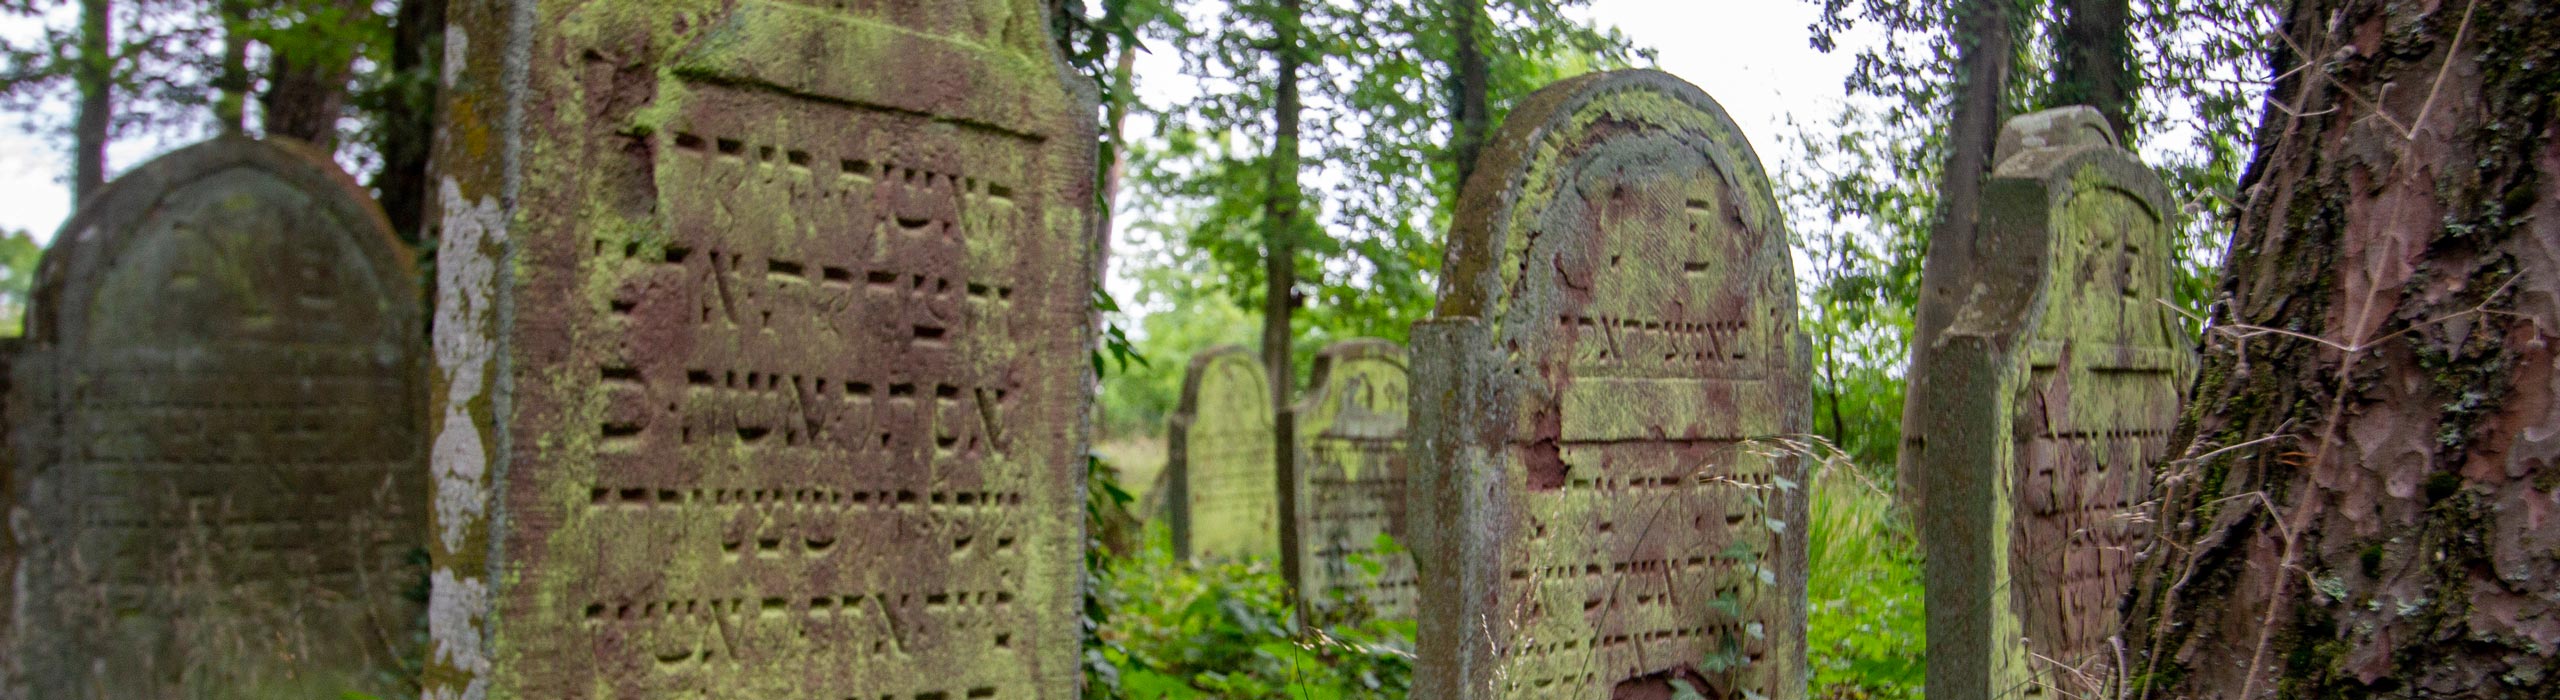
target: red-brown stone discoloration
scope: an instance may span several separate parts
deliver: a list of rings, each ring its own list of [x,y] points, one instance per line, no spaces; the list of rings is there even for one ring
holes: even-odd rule
[[[1625,72],[1573,79],[1530,96],[1493,144],[1461,203],[1436,319],[1416,329],[1413,537],[1424,590],[1418,696],[1465,698],[1667,697],[1676,674],[1712,697],[1743,692],[1792,699],[1802,695],[1802,463],[1769,442],[1804,429],[1804,383],[1784,234],[1756,160],[1718,108],[1694,88],[1659,73]]]
[[[439,647],[465,651],[482,638],[486,662],[439,652],[430,697],[716,696],[1069,698],[1075,692],[1076,605],[1091,255],[1092,114],[1057,62],[1038,1],[808,3],[771,0],[630,4],[521,0],[530,17],[457,8],[457,21],[482,42],[524,32],[517,150],[494,152],[451,143],[442,157],[467,174],[500,157],[499,177],[464,178],[454,190],[469,203],[516,186],[495,250],[447,251],[447,262],[504,259],[493,281],[506,316],[452,333],[495,344],[505,381],[447,392],[471,410],[445,418],[492,445],[489,522],[459,526],[476,537],[439,554],[439,595],[487,587],[486,608],[456,604]],[[462,130],[489,124],[484,111],[459,117]],[[457,482],[478,470],[437,466]]]

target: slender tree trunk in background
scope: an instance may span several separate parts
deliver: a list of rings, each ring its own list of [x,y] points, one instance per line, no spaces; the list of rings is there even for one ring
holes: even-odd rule
[[[440,76],[445,0],[401,0],[395,17],[391,67],[393,84],[386,88],[381,127],[376,146],[384,162],[374,184],[394,231],[413,244],[421,240],[430,187],[428,173]]]
[[[213,107],[219,132],[226,134],[241,134],[246,128],[245,104],[251,81],[247,61],[249,39],[244,29],[248,20],[245,3],[240,0],[223,0],[216,5],[222,22],[224,47],[220,69],[213,82],[217,93]]]
[[[2542,0],[2463,0],[2430,4],[2303,0],[2288,8],[2271,73],[2279,76],[2260,129],[2199,383],[2177,440],[2188,457],[2162,466],[2158,539],[2143,561],[2126,623],[2132,698],[2560,698],[2560,461],[2560,212],[2560,4]]]
[[[2061,0],[2059,4],[2065,15],[2057,42],[2059,55],[2046,108],[2086,105],[2099,109],[2123,141],[2131,143],[2136,135],[2131,117],[2141,79],[2134,58],[2130,25],[2132,0]]]
[[[1134,64],[1138,54],[1136,46],[1132,43],[1120,48],[1115,59],[1105,100],[1105,136],[1109,150],[1101,185],[1103,213],[1107,218],[1115,209],[1125,181],[1127,165],[1127,148],[1126,125],[1134,92]],[[1108,251],[1109,240],[1106,234],[1104,245]]]
[[[1965,280],[1975,279],[1964,267],[1977,256],[1970,251],[1977,242],[1981,194],[2002,119],[2002,97],[2015,51],[2007,0],[1966,0],[1957,6],[1956,38],[1959,46],[1956,98],[1948,129],[1948,162],[1939,185],[1935,225],[1923,263],[1923,280],[1910,342],[1911,367],[1921,367],[1932,343],[1949,322],[1961,300]],[[1918,514],[1922,499],[1921,480],[1906,457],[1899,472],[1899,490],[1910,511]],[[1903,418],[1904,455],[1914,440],[1926,439],[1917,430],[1923,411],[1906,408]]]
[[[1269,161],[1270,175],[1264,214],[1266,253],[1266,307],[1262,349],[1270,377],[1273,406],[1275,471],[1279,504],[1281,564],[1293,591],[1298,590],[1299,556],[1298,549],[1294,414],[1290,411],[1295,380],[1292,348],[1297,227],[1301,204],[1299,137],[1301,115],[1299,25],[1302,17],[1301,0],[1278,0],[1274,18],[1277,77],[1275,108],[1275,137]]]
[[[1823,373],[1830,388],[1828,407],[1833,429],[1832,433],[1825,437],[1835,446],[1846,446],[1845,419],[1841,405],[1844,392],[1837,369],[1840,363],[1836,355],[1836,339],[1826,332],[1823,359]]]
[[[339,119],[343,116],[354,53],[331,46],[308,52],[297,52],[271,46],[267,92],[261,98],[263,125],[267,135],[289,137],[306,141],[327,149],[336,146]],[[365,12],[365,7],[350,0],[338,0],[349,14]],[[329,28],[309,27],[305,31],[329,31]]]
[[[1479,38],[1485,21],[1484,0],[1449,0],[1455,46],[1453,69],[1452,112],[1454,128],[1452,143],[1455,161],[1456,184],[1451,188],[1451,197],[1455,197],[1470,176],[1492,128],[1489,89],[1489,64]]]
[[[115,60],[112,54],[111,7],[108,0],[82,0],[82,24],[79,49],[80,63],[75,78],[80,95],[74,130],[73,208],[77,208],[90,195],[101,189],[105,181],[105,149],[110,138],[112,113],[112,77]]]

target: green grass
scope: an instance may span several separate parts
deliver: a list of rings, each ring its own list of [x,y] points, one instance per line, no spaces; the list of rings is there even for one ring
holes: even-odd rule
[[[1813,697],[1825,700],[1894,700],[1922,698],[1925,640],[1921,562],[1912,529],[1886,485],[1852,465],[1837,461],[1817,467],[1811,498],[1811,574],[1808,592],[1809,636]]]

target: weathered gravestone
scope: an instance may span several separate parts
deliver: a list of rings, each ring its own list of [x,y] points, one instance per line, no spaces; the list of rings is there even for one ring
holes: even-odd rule
[[[1277,557],[1279,520],[1269,376],[1258,357],[1240,346],[1222,346],[1197,354],[1188,367],[1178,408],[1170,422],[1162,513],[1176,554],[1188,558],[1244,559]]]
[[[1918,416],[1918,439],[1906,441],[1909,469],[1923,480],[1931,691],[1962,697],[2090,697],[2100,692],[2117,658],[2118,602],[2130,585],[2132,557],[2146,531],[2136,511],[2148,497],[2151,463],[2163,457],[2195,364],[2188,335],[2169,307],[2173,236],[2168,195],[2156,175],[2120,147],[2096,110],[2071,108],[2016,117],[2002,132],[1995,171],[1985,193],[1981,243],[1964,250],[1972,279],[1926,361],[1915,365],[1906,411]]]
[[[1409,527],[1421,583],[1416,698],[1673,698],[1685,688],[1711,698],[1802,698],[1804,691],[1805,500],[1802,461],[1777,445],[1806,428],[1807,390],[1786,231],[1757,157],[1722,108],[1695,87],[1662,72],[1623,71],[1572,78],[1531,95],[1498,133],[1461,198],[1434,319],[1415,326]]]
[[[19,654],[15,649],[14,627],[16,570],[20,546],[10,522],[18,503],[13,466],[17,457],[7,444],[7,426],[14,425],[7,404],[13,382],[14,364],[23,346],[23,337],[0,338],[0,700],[16,699]]]
[[[1316,357],[1309,391],[1296,407],[1301,510],[1297,524],[1301,569],[1291,580],[1312,611],[1357,601],[1378,617],[1412,619],[1416,583],[1410,556],[1403,551],[1406,509],[1406,431],[1409,414],[1406,357],[1402,348],[1389,341],[1365,339],[1333,343]],[[1382,535],[1394,540],[1395,549],[1379,549]]]
[[[61,229],[39,267],[10,409],[24,553],[16,603],[17,660],[29,698],[335,697],[342,691],[387,692],[412,639],[418,607],[406,594],[421,572],[407,563],[423,538],[426,490],[420,411],[424,341],[413,254],[395,239],[370,196],[316,148],[225,137],[177,151],[140,166],[93,197]]]
[[[438,157],[443,215],[436,325],[434,566],[428,698],[1069,698],[1077,694],[1085,423],[1089,406],[1095,137],[1092,102],[1058,57],[1040,0],[670,0],[640,4],[550,0],[467,0],[455,4],[446,41],[447,110]]]

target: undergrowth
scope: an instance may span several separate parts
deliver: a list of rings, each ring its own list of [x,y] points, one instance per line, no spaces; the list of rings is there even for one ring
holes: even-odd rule
[[[1163,527],[1148,528],[1134,547],[1124,538],[1114,547],[1112,532],[1125,532],[1130,496],[1115,483],[1112,472],[1097,459],[1089,474],[1088,524],[1097,535],[1088,550],[1087,632],[1083,658],[1087,700],[1180,700],[1193,698],[1297,700],[1404,699],[1411,684],[1413,621],[1385,620],[1354,613],[1316,622],[1304,635],[1296,632],[1299,611],[1282,576],[1265,562],[1191,564],[1174,558]]]
[[[1828,700],[1896,700],[1921,698],[1925,660],[1925,621],[1918,545],[1909,522],[1882,481],[1862,474],[1857,466],[1839,460],[1818,466],[1811,495],[1810,559],[1812,568],[1808,590],[1808,639],[1813,697]]]
[[[1116,484],[1109,467],[1093,462],[1087,514],[1096,538],[1088,550],[1087,644],[1083,652],[1087,700],[1158,700],[1200,698],[1316,700],[1407,697],[1412,672],[1413,622],[1355,618],[1324,625],[1302,638],[1291,632],[1296,609],[1279,574],[1264,562],[1191,565],[1171,557],[1161,527],[1132,538],[1128,494]],[[1887,487],[1841,457],[1819,461],[1811,495],[1809,630],[1812,696],[1826,700],[1915,700],[1922,697],[1925,644],[1918,547],[1909,524]]]

